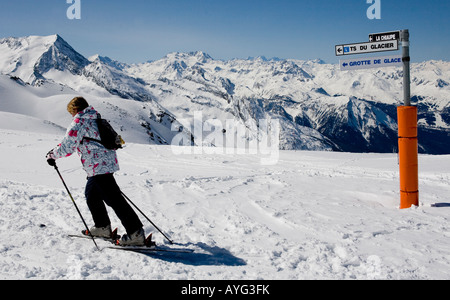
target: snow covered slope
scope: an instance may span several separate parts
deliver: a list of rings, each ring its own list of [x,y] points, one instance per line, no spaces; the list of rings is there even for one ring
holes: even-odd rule
[[[69,45],[58,35],[44,37],[0,38],[0,74],[15,78],[36,87],[41,86],[55,85],[64,90],[109,102],[111,98],[120,98],[143,103],[148,107],[150,120],[134,119],[134,126],[146,128],[150,143],[170,144],[176,130],[182,128],[188,141],[197,144],[207,141],[208,132],[195,133],[195,112],[202,112],[202,121],[217,120],[224,125],[229,119],[250,132],[236,138],[245,141],[258,140],[258,134],[254,132],[260,125],[260,120],[278,120],[281,126],[279,148],[284,149],[365,152],[395,152],[397,143],[396,106],[402,104],[402,72],[400,68],[378,69],[367,71],[341,72],[337,65],[324,64],[321,60],[309,61],[272,59],[268,60],[262,57],[224,61],[214,59],[204,52],[180,53],[171,53],[159,60],[140,64],[129,65],[98,55],[86,59]],[[419,109],[419,140],[421,153],[434,154],[450,153],[450,62],[431,61],[411,65],[413,102]],[[178,122],[184,124],[171,127]]]
[[[116,96],[110,95],[106,98],[99,96],[77,92],[67,86],[48,82],[38,86],[33,86],[25,83],[18,78],[0,75],[0,113],[5,112],[23,115],[23,119],[12,120],[16,123],[21,122],[26,123],[27,117],[38,119],[45,123],[52,123],[65,129],[70,123],[72,118],[66,109],[68,103],[72,98],[81,94],[89,99],[89,103],[101,112],[103,118],[110,120],[114,127],[122,136],[126,142],[134,142],[148,144],[168,144],[174,136],[180,134],[190,138],[190,133],[170,131],[172,124],[177,124],[173,117],[150,102],[128,101]],[[1,121],[5,128],[10,128],[9,122],[12,118]]]
[[[263,166],[259,155],[215,154],[177,154],[172,147],[131,143],[118,152],[121,171],[116,173],[116,178],[123,191],[177,244],[173,247],[195,248],[195,253],[187,254],[156,253],[148,255],[105,249],[99,253],[91,241],[67,238],[68,234],[78,233],[83,225],[57,174],[45,161],[45,153],[60,141],[64,131],[53,124],[42,123],[34,118],[22,116],[17,119],[10,113],[2,113],[0,119],[18,121],[0,123],[0,230],[4,234],[0,242],[0,279],[190,279],[289,279],[450,279],[449,188],[450,172],[448,168],[450,156],[420,155],[420,206],[399,211],[397,158],[395,154],[360,154],[325,152],[281,151],[279,163],[269,166]],[[89,225],[92,221],[84,199],[85,174],[76,155],[57,162],[63,177]],[[167,246],[166,240],[144,219],[146,233],[154,232],[156,243]],[[113,225],[124,231],[115,215],[110,211]],[[98,241],[100,247],[110,246],[107,242]],[[34,127],[32,131],[24,123]]]

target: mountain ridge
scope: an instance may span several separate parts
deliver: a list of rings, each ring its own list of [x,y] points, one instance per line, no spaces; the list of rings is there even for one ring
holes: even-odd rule
[[[166,125],[164,132],[172,131],[172,123],[184,120],[184,126],[180,126],[192,140],[204,141],[209,132],[202,132],[202,136],[195,136],[193,112],[202,112],[204,120],[216,119],[225,124],[227,120],[233,120],[249,130],[258,129],[259,119],[278,120],[281,126],[280,139],[280,149],[364,152],[395,152],[397,143],[395,107],[402,104],[402,71],[398,68],[373,70],[366,72],[341,72],[336,65],[325,64],[322,60],[307,61],[261,57],[223,61],[214,59],[205,52],[199,51],[186,53],[173,52],[158,60],[137,64],[126,64],[98,55],[85,58],[58,35],[46,37],[33,37],[0,39],[0,74],[21,78],[25,82],[37,86],[49,81],[78,91],[106,98],[112,95],[125,99],[151,104],[153,122]],[[450,63],[441,61],[429,61],[412,65],[412,102],[419,107],[419,132],[426,133],[419,142],[421,152],[433,154],[450,153],[449,83]],[[150,129],[149,135],[156,134],[163,143],[170,143],[172,135],[158,134]],[[237,138],[249,141],[258,135],[247,133]],[[438,147],[433,139],[438,137],[441,141]],[[222,146],[221,142],[216,141],[215,146]],[[32,68],[33,74],[25,73]],[[152,128],[148,123],[141,126]]]

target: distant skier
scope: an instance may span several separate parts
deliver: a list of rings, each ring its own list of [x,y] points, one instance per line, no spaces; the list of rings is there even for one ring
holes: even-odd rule
[[[96,121],[98,113],[83,97],[76,97],[70,101],[67,107],[68,112],[73,116],[73,120],[62,141],[59,145],[47,153],[46,159],[49,165],[54,165],[56,159],[71,156],[75,151],[80,155],[83,168],[87,174],[87,183],[85,189],[85,196],[95,224],[89,231],[93,236],[109,238],[112,234],[111,223],[104,203],[112,207],[114,211],[123,224],[127,233],[120,239],[119,244],[124,246],[133,245],[145,245],[145,234],[143,229],[143,225],[134,211],[122,195],[113,175],[119,168],[116,151],[106,149],[101,143],[85,138],[100,139],[98,128]]]

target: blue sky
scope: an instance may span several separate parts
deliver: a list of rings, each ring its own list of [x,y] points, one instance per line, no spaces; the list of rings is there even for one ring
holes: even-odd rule
[[[244,58],[258,56],[303,59],[322,59],[329,63],[338,63],[339,58],[335,56],[335,44],[368,42],[368,34],[409,28],[411,37],[411,56],[413,62],[435,59],[450,61],[450,0],[381,0],[381,20],[368,20],[366,13],[371,4],[364,0],[222,0],[81,0],[81,20],[69,20],[65,14],[70,5],[64,0],[0,0],[0,37],[59,34],[86,58],[97,53],[126,63],[135,63],[158,59],[171,52],[204,51],[216,59]]]

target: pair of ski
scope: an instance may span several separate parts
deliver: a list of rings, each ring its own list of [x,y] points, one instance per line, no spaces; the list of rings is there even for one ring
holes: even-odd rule
[[[98,237],[92,237],[87,230],[83,230],[80,235],[69,235],[69,237],[74,238],[93,239],[91,238],[104,240],[112,243],[115,246],[106,247],[107,249],[111,249],[127,251],[142,253],[162,252],[183,253],[191,253],[195,251],[191,249],[172,248],[168,247],[163,247],[157,246],[155,242],[152,239],[152,233],[146,238],[144,246],[123,246],[119,244],[120,235],[117,234],[117,227],[112,233],[110,238]]]

